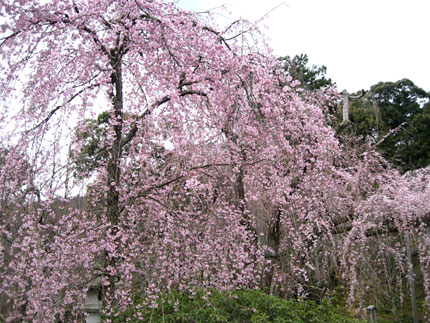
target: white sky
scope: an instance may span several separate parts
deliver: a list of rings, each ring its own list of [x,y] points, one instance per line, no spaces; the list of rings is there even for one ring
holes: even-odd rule
[[[224,4],[231,13],[229,17],[233,20],[239,17],[252,21],[258,20],[272,9],[281,4],[277,9],[271,12],[264,22],[268,29],[264,31],[275,54],[281,56],[307,53],[311,64],[327,66],[327,75],[337,83],[339,90],[347,89],[350,93],[362,89],[366,89],[380,81],[396,81],[402,78],[408,78],[427,91],[430,91],[430,0],[261,0],[179,0],[179,6],[187,10],[196,11],[204,11]]]

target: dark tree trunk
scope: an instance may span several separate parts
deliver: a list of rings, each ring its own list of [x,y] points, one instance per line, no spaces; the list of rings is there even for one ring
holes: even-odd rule
[[[107,207],[107,217],[110,227],[110,234],[114,235],[118,232],[118,228],[120,217],[120,197],[119,190],[121,183],[121,171],[122,145],[121,145],[123,126],[123,85],[121,63],[121,59],[117,57],[111,60],[111,64],[114,70],[111,75],[111,80],[113,87],[112,97],[111,95],[114,110],[110,117],[112,119],[114,135],[109,153],[109,158],[107,164],[107,187],[108,187],[106,203]],[[104,293],[103,302],[106,304],[112,301],[115,289],[115,285],[120,279],[119,275],[107,272],[109,283]],[[118,257],[109,252],[106,252],[106,264],[105,269],[109,267],[115,269],[117,266]],[[115,244],[115,254],[118,254],[117,250],[119,247],[119,239],[112,242]]]
[[[264,271],[262,279],[262,287],[268,288],[272,292],[272,286],[275,269],[275,265],[273,262],[279,261],[279,249],[281,237],[281,209],[276,209],[274,213],[274,217],[273,221],[269,224],[268,228],[267,239],[267,244],[270,249],[272,249],[273,253],[272,262],[266,270]]]

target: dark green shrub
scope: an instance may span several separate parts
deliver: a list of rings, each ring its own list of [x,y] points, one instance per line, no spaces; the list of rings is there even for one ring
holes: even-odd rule
[[[355,323],[360,322],[347,317],[341,309],[332,305],[328,301],[318,304],[312,301],[285,300],[277,297],[268,295],[260,291],[250,290],[227,291],[205,290],[200,290],[193,293],[185,293],[173,292],[161,295],[158,299],[154,301],[153,306],[146,304],[144,299],[137,300],[135,304],[117,316],[110,319],[114,322],[196,322],[210,323],[215,322],[244,322],[311,323]]]

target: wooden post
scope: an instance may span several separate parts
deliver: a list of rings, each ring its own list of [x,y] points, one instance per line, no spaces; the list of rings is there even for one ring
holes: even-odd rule
[[[408,266],[408,274],[410,289],[411,296],[411,300],[413,311],[413,321],[414,323],[418,323],[418,316],[417,311],[416,298],[414,280],[414,275],[412,258],[411,247],[410,241],[409,232],[405,232],[406,247]]]

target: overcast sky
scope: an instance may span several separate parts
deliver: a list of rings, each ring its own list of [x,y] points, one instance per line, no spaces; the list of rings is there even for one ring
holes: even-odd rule
[[[272,9],[280,5],[277,9],[271,12],[264,22],[268,29],[263,31],[267,36],[275,55],[291,55],[306,53],[309,57],[310,63],[327,66],[327,75],[336,82],[340,91],[346,89],[350,92],[368,88],[379,81],[396,81],[402,78],[408,78],[427,91],[430,91],[430,0],[261,0],[180,0],[179,5],[186,10],[203,11],[222,5],[226,6],[232,14],[227,18],[233,20],[239,17],[254,21],[259,19]]]

